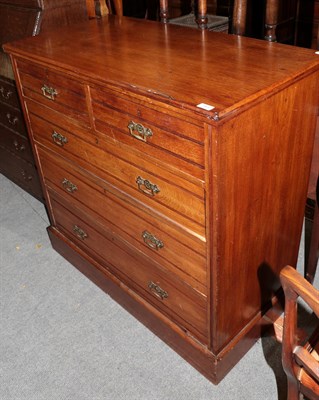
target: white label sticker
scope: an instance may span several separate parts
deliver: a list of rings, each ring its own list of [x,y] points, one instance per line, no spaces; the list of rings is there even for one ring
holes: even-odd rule
[[[315,54],[319,55],[319,51],[316,51]]]
[[[197,105],[197,107],[205,110],[210,111],[214,109],[216,107],[203,103],[201,103]]]

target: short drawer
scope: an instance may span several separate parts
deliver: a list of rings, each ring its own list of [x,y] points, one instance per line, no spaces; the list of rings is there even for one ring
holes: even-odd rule
[[[18,69],[21,81],[23,94],[25,97],[30,98],[69,117],[73,119],[75,123],[81,126],[90,126],[86,100],[85,89],[84,85],[48,69],[32,64],[28,64],[19,60],[18,65]]]
[[[34,165],[13,154],[5,149],[0,147],[0,172],[18,185],[32,195],[42,201],[43,200],[42,190],[39,178],[38,173]]]
[[[32,151],[31,146],[27,138],[4,127],[0,127],[0,146],[24,159],[29,162],[34,163],[34,159]]]
[[[51,203],[56,227],[99,262],[107,267],[126,284],[153,305],[180,325],[205,342],[207,342],[207,300],[205,296],[199,294],[190,287],[177,279],[171,274],[167,274],[157,263],[148,263],[137,253],[126,247],[116,235],[98,226],[86,215],[79,210],[72,208],[72,212],[68,210],[57,196],[51,193]]]
[[[204,157],[204,128],[198,126],[164,113],[121,97],[114,96],[113,92],[91,89],[94,122],[96,130],[113,138],[134,147],[144,153],[146,152],[154,157],[165,161],[174,165],[175,167],[194,174],[194,169],[200,169],[195,172],[203,178],[205,162]]]
[[[15,83],[16,82],[9,79],[6,79],[2,77],[0,77],[0,102],[7,104],[16,108],[20,108],[20,104],[16,87]],[[0,59],[2,62],[1,58]],[[2,109],[2,104],[1,107]]]
[[[25,136],[27,136],[27,133],[23,115],[21,111],[6,104],[1,104],[0,107],[0,124],[8,128]]]
[[[155,163],[144,160],[138,155],[98,138],[94,146],[92,142],[92,134],[79,131],[67,131],[52,124],[30,113],[30,118],[33,134],[36,141],[105,180],[136,200],[143,207],[150,207],[205,238],[205,193],[200,184],[197,185],[171,173],[163,168],[158,168]]]
[[[188,283],[202,293],[206,294],[206,250],[205,243],[190,235],[167,224],[165,220],[146,213],[130,204],[99,185],[88,177],[82,174],[69,163],[61,158],[38,147],[42,171],[47,185],[52,188],[68,201],[76,207],[83,207],[94,214],[97,220],[103,219],[104,223],[108,223],[109,228],[151,259],[156,261]]]

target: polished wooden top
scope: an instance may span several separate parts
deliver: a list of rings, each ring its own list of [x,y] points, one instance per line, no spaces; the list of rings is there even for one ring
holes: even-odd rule
[[[123,17],[109,16],[99,20],[94,20],[76,25],[71,28],[64,28],[20,41],[5,46],[6,51],[47,63],[54,60],[54,65],[68,70],[71,75],[81,76],[102,82],[130,88],[137,92],[145,92],[150,96],[182,108],[190,108],[212,118],[216,111],[220,117],[255,100],[259,96],[267,95],[290,80],[315,69],[319,70],[319,57],[314,50],[305,49],[238,36],[198,30],[154,22]],[[201,102],[215,107],[212,111],[206,111],[197,107]]]

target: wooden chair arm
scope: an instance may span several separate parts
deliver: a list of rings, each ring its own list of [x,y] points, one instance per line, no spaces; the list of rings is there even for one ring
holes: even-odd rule
[[[295,269],[290,266],[286,266],[281,272],[280,277],[286,299],[301,297],[308,305],[314,312],[319,319],[319,291],[315,288],[298,273]]]
[[[315,357],[310,354],[314,344],[310,342],[304,346],[302,348],[297,338],[297,301],[298,297],[304,300],[319,318],[319,291],[316,289],[307,281],[292,267],[287,266],[280,272],[280,277],[285,296],[285,309],[282,348],[282,363],[288,379],[288,399],[295,400],[299,398],[298,393],[301,388],[303,393],[308,394],[309,399],[318,398],[313,396],[313,393],[316,397],[319,385],[317,383],[319,374],[319,364]],[[316,332],[313,339],[318,339]]]

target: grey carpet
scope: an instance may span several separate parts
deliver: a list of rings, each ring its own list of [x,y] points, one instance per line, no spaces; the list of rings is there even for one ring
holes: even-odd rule
[[[270,338],[260,339],[255,345],[218,386],[214,386],[160,340],[67,262],[51,248],[46,232],[48,221],[43,205],[0,174],[0,257],[1,275],[0,288],[1,310],[0,343],[0,371],[1,375],[0,400],[151,400],[156,399],[177,400],[181,399],[194,400],[268,400],[286,400],[286,380],[281,367],[280,346]],[[299,268],[303,261],[303,247],[301,246],[299,258]]]

